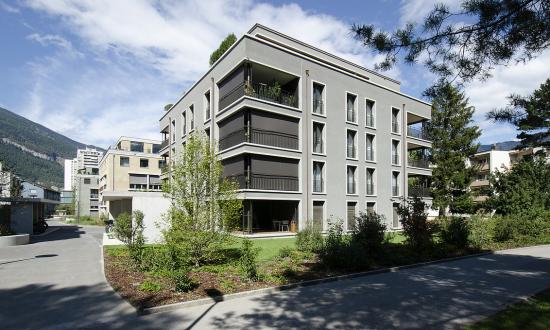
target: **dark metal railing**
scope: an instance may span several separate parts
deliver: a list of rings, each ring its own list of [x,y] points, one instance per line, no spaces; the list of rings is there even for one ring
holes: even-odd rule
[[[165,148],[169,145],[169,141],[170,140],[166,139],[162,141],[159,148],[159,151],[164,149]]]
[[[423,168],[429,169],[431,164],[429,160],[427,159],[414,159],[408,158],[408,165],[412,167]]]
[[[313,192],[323,192],[323,185],[324,183],[322,178],[320,179],[313,179]]]
[[[399,196],[399,186],[392,186],[392,196]]]
[[[374,127],[375,125],[374,126],[375,121],[374,120],[374,116],[372,115],[367,115],[366,118],[366,126],[370,127]]]
[[[392,154],[391,159],[392,157],[392,164],[395,165],[399,165],[399,154]]]
[[[425,140],[430,140],[430,138],[428,132],[426,128],[420,128],[407,126],[407,136]]]
[[[219,109],[222,110],[243,96],[248,96],[297,108],[298,106],[298,98],[297,94],[283,90],[279,86],[277,89],[275,86],[262,83],[252,82],[243,82],[223,95],[220,95],[219,105]]]
[[[220,150],[224,150],[233,146],[246,142],[277,147],[297,150],[299,142],[297,135],[278,132],[274,131],[252,128],[250,130],[246,127],[232,132],[220,139],[219,144]],[[247,132],[250,131],[250,134]]]
[[[267,190],[290,191],[298,191],[298,177],[290,176],[269,175],[250,173],[252,174],[242,174],[230,176],[229,175],[228,179],[233,180],[238,184],[239,189],[250,189]]]
[[[399,133],[399,126],[398,122],[397,122],[394,120],[392,120],[392,132],[395,133]]]
[[[411,196],[426,197],[430,197],[432,196],[430,188],[425,186],[419,186],[409,185],[408,188],[408,195]]]
[[[322,99],[315,99],[314,97],[313,102],[313,112],[317,114],[324,114],[324,104]]]

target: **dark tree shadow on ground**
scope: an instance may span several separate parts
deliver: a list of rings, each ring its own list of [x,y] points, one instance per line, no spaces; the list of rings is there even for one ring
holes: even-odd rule
[[[252,306],[248,312],[238,314],[225,306],[219,305],[221,315],[207,319],[209,328],[334,328],[339,329],[362,328],[377,329],[400,328],[460,328],[466,320],[477,320],[500,309],[506,304],[525,294],[532,294],[550,285],[550,259],[527,256],[498,254],[475,258],[359,278],[297,289],[251,298]]]

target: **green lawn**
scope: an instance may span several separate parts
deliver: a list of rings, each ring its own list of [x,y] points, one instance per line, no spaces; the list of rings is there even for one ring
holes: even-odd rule
[[[508,329],[527,329],[532,330],[545,329],[550,329],[550,288],[531,298],[528,302],[523,302],[515,304],[500,312],[478,323],[465,328],[469,330]]]

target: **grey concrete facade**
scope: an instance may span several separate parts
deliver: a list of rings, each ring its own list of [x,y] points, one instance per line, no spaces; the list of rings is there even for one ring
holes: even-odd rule
[[[269,215],[280,207],[295,207],[295,216],[284,215],[285,219],[295,220],[298,228],[303,228],[307,220],[319,218],[323,228],[327,230],[327,222],[332,217],[344,220],[345,228],[349,229],[347,218],[366,210],[368,206],[386,217],[389,230],[399,228],[399,223],[393,220],[395,203],[415,191],[427,198],[425,184],[431,175],[429,164],[422,155],[429,151],[431,144],[425,137],[422,125],[431,117],[430,104],[399,92],[399,82],[332,55],[260,25],[256,25],[234,44],[211,68],[160,120],[160,129],[164,137],[160,154],[167,159],[167,164],[179,154],[188,135],[195,130],[205,130],[212,140],[221,142],[219,154],[225,167],[226,176],[234,177],[241,186],[239,195],[245,202],[245,218],[253,213],[254,205],[247,206],[247,201],[270,201],[274,206],[272,210],[262,206],[262,214]],[[314,140],[314,128],[318,130],[321,124],[322,150]],[[274,93],[274,81],[282,91]],[[372,147],[367,147],[367,138],[372,139]],[[352,181],[348,175],[351,168],[354,173]],[[322,104],[323,112],[318,114],[319,104]],[[246,132],[238,137],[240,127]],[[351,144],[347,140],[347,135],[352,135]],[[368,184],[367,173],[373,178]],[[367,117],[367,107],[373,110]],[[416,156],[409,157],[413,149]],[[242,173],[234,170],[243,167]],[[353,110],[348,118],[348,108]],[[373,158],[368,155],[372,148]]]
[[[83,174],[77,174],[75,182],[75,211],[77,217],[86,216],[99,217],[99,175]]]

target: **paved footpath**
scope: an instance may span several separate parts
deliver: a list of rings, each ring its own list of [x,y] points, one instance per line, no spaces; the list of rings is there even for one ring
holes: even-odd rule
[[[429,329],[458,328],[465,323],[480,319],[502,308],[506,304],[550,286],[550,246],[543,246],[511,250],[491,255],[466,259],[290,290],[272,294],[259,295],[173,311],[137,317],[132,308],[117,295],[104,280],[101,261],[101,239],[103,228],[59,225],[60,229],[25,246],[0,248],[0,329],[71,329],[78,328],[119,329],[141,329],[286,328],[386,329],[391,328],[416,328]]]

